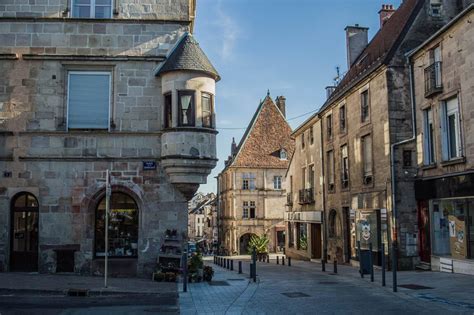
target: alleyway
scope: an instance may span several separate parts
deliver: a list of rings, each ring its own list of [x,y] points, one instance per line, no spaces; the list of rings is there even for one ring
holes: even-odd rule
[[[387,272],[387,286],[382,288],[380,273],[376,271],[374,284],[370,282],[370,276],[361,279],[354,267],[338,266],[338,275],[332,274],[332,266],[328,265],[325,273],[321,272],[321,265],[317,263],[293,261],[291,267],[279,265],[273,260],[269,263],[258,262],[258,278],[256,284],[248,280],[249,263],[244,261],[243,268],[244,273],[240,275],[235,271],[230,271],[214,265],[215,277],[210,285],[206,283],[189,284],[188,293],[180,292],[180,309],[182,314],[333,314],[361,313],[368,314],[442,314],[451,313],[472,314],[474,310],[472,282],[474,277],[470,276],[432,272],[399,272],[399,293],[393,293],[391,289],[391,274]],[[408,286],[416,289],[403,288],[402,285],[416,285],[425,287]],[[206,264],[212,264],[211,260]]]

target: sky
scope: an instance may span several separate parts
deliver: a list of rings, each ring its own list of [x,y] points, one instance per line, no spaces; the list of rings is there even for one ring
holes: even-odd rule
[[[238,144],[244,132],[259,104],[269,91],[272,98],[282,95],[286,97],[286,117],[293,130],[318,109],[324,103],[326,96],[325,87],[331,85],[337,74],[336,67],[340,67],[341,76],[347,71],[345,33],[344,28],[349,25],[358,24],[369,28],[369,41],[379,29],[379,19],[378,12],[383,4],[392,4],[397,8],[402,0],[385,1],[381,0],[197,0],[197,7],[194,36],[219,73],[222,79],[216,85],[215,109],[216,113],[218,164],[209,176],[207,184],[201,185],[199,191],[205,193],[217,191],[216,176],[224,169],[224,162],[229,155],[233,136]]]

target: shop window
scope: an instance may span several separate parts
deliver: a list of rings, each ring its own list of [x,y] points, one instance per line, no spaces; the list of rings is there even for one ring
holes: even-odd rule
[[[72,17],[79,18],[111,18],[112,14],[112,0],[72,0]]]
[[[122,193],[112,193],[110,200],[109,230],[108,233],[108,257],[137,257],[138,231],[138,208],[134,200],[126,194]],[[106,201],[104,197],[100,202],[96,210],[95,235],[95,256],[100,257],[105,256],[105,217]]]
[[[167,128],[171,128],[172,126],[172,94],[170,93],[168,93],[164,95],[164,118],[165,116],[164,123],[164,127]]]
[[[308,243],[307,242],[307,224],[305,223],[298,223],[300,222],[296,223],[297,241],[297,249],[300,250],[307,250]]]
[[[179,108],[178,112],[179,114],[179,126],[195,126],[195,108],[194,95],[194,91],[179,91],[178,94],[179,100],[178,104]]]
[[[202,126],[208,128],[213,128],[213,98],[211,94],[207,93],[202,93],[201,99],[202,115]]]

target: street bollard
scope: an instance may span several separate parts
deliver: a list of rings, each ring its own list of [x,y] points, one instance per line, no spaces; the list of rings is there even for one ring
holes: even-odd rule
[[[381,255],[382,272],[382,286],[386,286],[385,271],[386,266],[385,265],[385,247],[383,242],[381,245],[381,249],[382,257]]]
[[[218,265],[221,266],[222,266],[222,257],[219,257],[218,261]]]
[[[230,266],[230,270],[233,271],[234,269],[234,264],[232,259],[230,262],[231,263]]]
[[[337,261],[335,258],[333,264],[334,264],[333,273],[336,274],[337,274]]]
[[[276,263],[278,266],[279,262],[279,256],[276,256]]]
[[[322,272],[325,272],[326,271],[325,264],[325,260],[323,259],[321,260]]]
[[[256,282],[256,275],[257,271],[256,266],[257,266],[256,261],[256,256],[257,256],[256,252],[256,248],[254,246],[252,253],[253,270],[253,281]]]
[[[397,270],[398,266],[397,261],[398,263],[397,252],[397,242],[395,239],[392,243],[392,267],[393,279],[392,277],[393,282],[392,284],[393,292],[397,292]]]
[[[291,257],[288,257],[288,265],[290,268],[291,264]]]
[[[372,243],[369,243],[369,251],[370,257],[369,255],[370,266],[370,270],[371,282],[374,282],[374,271],[373,264],[372,247]]]
[[[359,261],[359,271],[361,278],[364,278],[363,269],[361,253],[361,250],[360,245],[361,247],[360,241],[357,241],[357,249]]]
[[[282,265],[285,265],[285,258],[286,257],[282,256]]]
[[[250,266],[250,271],[249,269],[250,278],[253,278],[253,264],[251,261]]]
[[[266,257],[267,263],[270,263],[270,258],[268,254],[267,255]]]
[[[229,269],[230,269],[230,259],[227,259],[227,263],[226,268]]]
[[[188,264],[187,255],[187,250],[184,250],[183,253],[183,266],[182,264],[183,270],[183,292],[187,292],[187,276],[188,278],[187,271]]]
[[[242,261],[239,261],[238,264],[238,273],[241,274],[242,274]]]

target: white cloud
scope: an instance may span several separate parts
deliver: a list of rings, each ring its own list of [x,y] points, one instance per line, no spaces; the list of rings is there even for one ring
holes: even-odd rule
[[[222,45],[219,52],[220,56],[223,60],[227,60],[231,58],[233,54],[234,48],[236,42],[240,32],[236,22],[230,15],[226,13],[222,6],[222,0],[219,0],[217,7],[217,17],[216,22],[218,29],[222,29]]]

